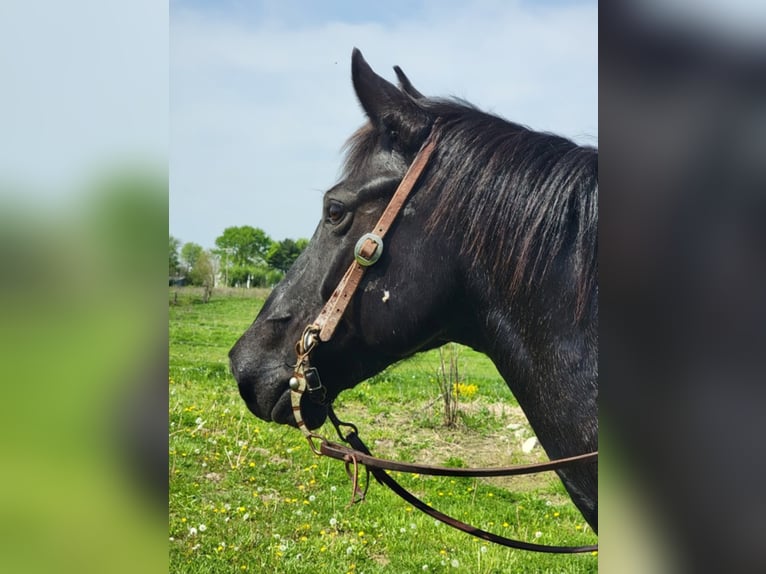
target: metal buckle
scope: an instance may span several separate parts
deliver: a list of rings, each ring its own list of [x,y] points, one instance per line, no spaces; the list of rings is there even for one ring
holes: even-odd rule
[[[311,399],[320,404],[324,404],[326,397],[326,390],[321,381],[318,371],[314,366],[304,370],[304,375],[309,393]],[[314,393],[319,393],[318,395]]]
[[[362,266],[365,267],[373,265],[381,257],[383,250],[383,242],[382,238],[372,233],[367,233],[361,237],[357,242],[354,249],[354,256],[357,263]],[[369,240],[376,244],[375,250],[369,258],[366,257],[361,254],[361,250],[367,240]]]

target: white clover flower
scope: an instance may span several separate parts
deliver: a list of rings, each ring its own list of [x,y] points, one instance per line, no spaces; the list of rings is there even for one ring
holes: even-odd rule
[[[410,523],[410,528],[414,530],[417,528],[416,524],[414,523]]]
[[[204,422],[203,421],[202,417],[198,417],[195,419],[195,423],[198,425],[200,425]]]
[[[400,529],[400,533],[406,533],[406,528],[402,527]]]
[[[335,527],[337,524],[337,520],[335,517],[331,517],[333,518],[330,518],[329,523],[331,527]]]
[[[456,559],[452,559],[451,562],[451,566],[454,568],[458,568],[460,565],[458,560]]]
[[[245,521],[249,519],[250,515],[249,513],[245,513],[242,517],[242,521],[243,520]]]
[[[208,527],[204,524],[200,524],[198,527],[199,532],[204,532],[207,528]]]
[[[347,555],[351,555],[353,552],[353,547],[349,546],[348,548],[347,546],[346,553]]]
[[[196,536],[197,534],[197,528],[193,527],[191,527],[190,529],[189,527],[189,532],[190,536]]]
[[[487,552],[487,547],[485,546],[481,546],[480,548],[480,552],[483,554]]]
[[[286,544],[280,544],[279,547],[278,547],[281,552],[285,552],[288,548]]]
[[[426,564],[425,563],[422,567],[423,572],[424,571],[428,571],[429,570],[429,566]]]
[[[314,495],[310,495],[308,499],[310,502],[314,502],[316,500],[316,496]]]
[[[540,538],[542,536],[542,532],[541,531],[537,531],[536,533],[535,531],[535,538]]]
[[[332,491],[330,492],[335,492],[337,489],[338,488],[334,485],[332,485],[330,489]]]

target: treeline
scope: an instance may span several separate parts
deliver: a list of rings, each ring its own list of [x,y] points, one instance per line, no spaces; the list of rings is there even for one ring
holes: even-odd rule
[[[308,244],[307,239],[273,241],[263,230],[249,226],[233,226],[225,229],[215,241],[215,247],[208,250],[193,242],[183,243],[173,236],[169,236],[169,275],[171,283],[182,283],[210,288],[216,285],[223,285],[235,287],[269,287],[279,282],[293,263]]]

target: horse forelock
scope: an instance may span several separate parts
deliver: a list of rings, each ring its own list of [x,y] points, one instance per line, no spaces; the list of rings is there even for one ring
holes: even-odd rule
[[[343,149],[345,153],[345,158],[341,172],[344,179],[354,172],[359,172],[365,170],[372,158],[378,145],[379,135],[371,122],[367,122],[353,133],[344,144]]]

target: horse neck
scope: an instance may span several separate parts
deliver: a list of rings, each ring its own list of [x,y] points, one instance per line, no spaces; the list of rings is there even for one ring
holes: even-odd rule
[[[539,441],[550,457],[555,458],[595,450],[597,442],[597,336],[595,308],[580,321],[563,318],[567,315],[548,301],[549,306],[520,299],[508,303],[500,294],[485,293],[483,298],[479,297],[477,324],[482,325],[481,342],[474,346],[481,349],[491,358],[527,417]]]

